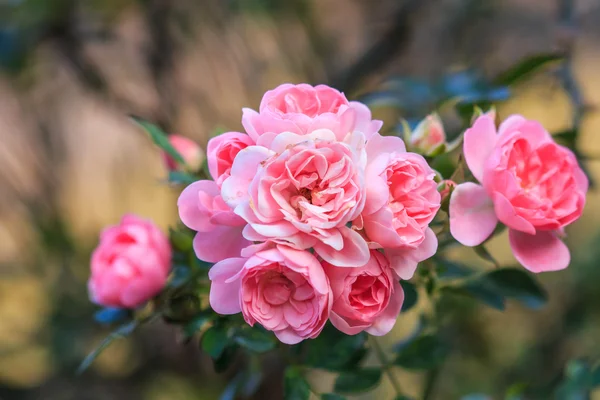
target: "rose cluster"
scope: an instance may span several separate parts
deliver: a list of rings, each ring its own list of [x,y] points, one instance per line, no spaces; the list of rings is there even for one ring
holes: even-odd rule
[[[569,266],[569,250],[561,240],[565,227],[581,216],[589,183],[572,152],[556,143],[539,123],[512,115],[496,129],[493,113],[482,114],[464,134],[463,154],[474,179],[464,182],[442,181],[421,153],[430,158],[449,149],[442,125],[435,113],[424,120],[404,140],[394,136],[380,135],[381,121],[373,120],[366,105],[348,101],[344,95],[331,87],[285,84],[265,93],[258,111],[244,108],[242,122],[245,132],[229,132],[210,139],[205,155],[212,180],[198,180],[184,189],[177,202],[181,221],[196,233],[192,246],[198,259],[215,264],[209,269],[211,309],[221,314],[242,314],[246,322],[273,331],[282,342],[292,344],[318,336],[328,320],[339,330],[350,335],[363,331],[381,336],[392,330],[405,298],[399,281],[411,279],[419,262],[432,257],[437,250],[438,238],[430,226],[445,199],[449,199],[449,231],[456,241],[467,246],[478,246],[491,236],[499,221],[508,227],[510,244],[517,260],[531,272],[558,270]],[[159,292],[167,280],[171,251],[166,237],[151,223],[129,215],[119,225],[106,229],[92,258],[92,274],[89,285],[92,300],[103,305],[129,308],[138,306]],[[193,143],[175,136],[171,142],[189,168],[197,170],[205,156]],[[173,159],[165,159],[171,169],[178,167]],[[447,229],[441,219],[440,231]]]
[[[264,94],[259,111],[244,108],[242,122],[246,133],[230,132],[210,139],[206,157],[213,180],[196,181],[184,190],[178,201],[180,218],[189,227],[197,232],[193,247],[199,259],[216,263],[208,273],[211,280],[210,304],[220,314],[242,313],[249,325],[257,323],[274,332],[281,341],[290,344],[318,336],[328,319],[341,331],[351,335],[365,330],[375,335],[383,335],[393,327],[403,301],[403,292],[398,280],[411,278],[418,263],[436,253],[437,238],[429,226],[441,204],[434,173],[422,155],[408,152],[401,138],[381,136],[378,131],[383,123],[372,119],[367,106],[357,102],[349,102],[343,94],[330,87],[286,84]]]

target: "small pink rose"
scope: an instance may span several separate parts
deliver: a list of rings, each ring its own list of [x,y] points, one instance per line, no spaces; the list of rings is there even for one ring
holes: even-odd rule
[[[109,307],[134,308],[141,305],[160,292],[166,283],[171,264],[171,249],[167,237],[151,222],[130,214],[123,217],[120,224],[106,228],[101,234],[99,244],[92,254],[91,261],[91,276],[88,282],[88,287],[91,300],[95,303]]]
[[[369,256],[367,244],[361,236],[346,225],[360,214],[365,202],[364,161],[364,150],[336,140],[333,131],[319,130],[303,137],[289,132],[280,134],[273,142],[270,150],[257,146],[249,147],[238,154],[231,170],[231,175],[222,185],[222,196],[249,225],[244,232],[246,238],[253,241],[273,240],[300,249],[314,248],[315,252],[330,263],[340,266],[358,266],[367,262]]]
[[[186,187],[178,199],[179,216],[183,223],[189,228],[197,231],[193,244],[196,255],[201,260],[209,262],[217,262],[230,257],[238,257],[242,249],[251,243],[241,236],[245,221],[233,213],[233,211],[222,199],[219,188],[215,182],[206,180],[200,180]]]
[[[209,140],[207,148],[208,163],[209,171],[212,177],[220,188],[223,181],[230,175],[231,167],[236,156],[240,151],[249,146],[254,144],[251,138],[246,134],[235,132],[228,132],[217,136]]]
[[[268,243],[259,245],[245,251],[246,258],[227,259],[214,265],[208,273],[211,280],[210,304],[215,311],[222,314],[234,314],[241,311],[247,323],[252,326],[256,323],[273,332],[285,344],[295,344],[305,339],[317,337],[322,330],[328,318],[332,303],[332,295],[328,280],[319,261],[308,251],[293,249],[289,247]]]
[[[173,134],[168,137],[169,142],[173,147],[182,157],[185,162],[185,167],[192,171],[197,171],[201,168],[205,158],[205,155],[201,147],[194,141],[186,137],[179,135]],[[163,152],[163,158],[168,170],[171,171],[179,170],[180,168],[177,162],[169,155],[165,152]]]
[[[343,140],[346,135],[354,131],[359,131],[368,138],[378,131],[382,125],[382,121],[372,120],[370,111],[365,105],[357,102],[349,102],[344,95],[335,89],[324,85],[313,86],[306,84],[283,84],[265,93],[261,102],[259,112],[246,108],[244,109],[242,123],[250,136],[256,143],[263,134],[277,134],[283,132],[290,132],[302,135],[318,129],[328,129],[336,133],[338,140]]]
[[[446,142],[446,136],[442,122],[438,115],[434,113],[422,120],[412,132],[410,136],[410,147],[414,150],[422,154],[427,155],[433,154],[436,150]]]
[[[451,180],[447,179],[448,180],[444,180],[438,184],[437,188],[443,201],[444,199],[448,198],[456,186],[457,186],[455,182]]]
[[[461,243],[470,246],[478,245],[490,236],[499,220],[508,227],[511,247],[518,261],[526,268],[533,272],[557,270],[566,268],[570,260],[569,251],[559,237],[563,228],[580,217],[585,204],[588,181],[571,151],[555,143],[549,133],[537,122],[528,120],[518,115],[511,116],[502,123],[497,132],[491,115],[483,114],[464,135],[464,156],[470,170],[482,186],[472,183],[465,183],[456,187],[450,199],[450,226],[452,235]]]
[[[352,268],[340,268],[324,262],[323,266],[329,279],[333,294],[333,304],[330,319],[334,326],[341,331],[349,335],[354,335],[362,331],[366,331],[372,335],[381,336],[387,334],[393,327],[403,304],[404,294],[402,288],[391,267],[390,262],[383,253],[376,250],[370,250],[371,258],[364,266]]]

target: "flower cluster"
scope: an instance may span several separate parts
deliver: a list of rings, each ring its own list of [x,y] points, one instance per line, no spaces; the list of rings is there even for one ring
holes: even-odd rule
[[[264,94],[259,111],[244,109],[242,122],[247,133],[231,132],[215,137],[209,142],[207,152],[209,169],[213,179],[197,181],[184,190],[178,202],[180,218],[189,227],[197,232],[193,247],[199,259],[216,263],[208,274],[212,282],[210,300],[213,310],[223,314],[241,313],[250,325],[257,323],[274,332],[281,341],[289,344],[317,336],[328,319],[341,331],[352,335],[364,330],[382,336],[393,327],[403,301],[403,292],[398,279],[410,279],[418,263],[436,253],[437,238],[429,226],[441,204],[434,173],[422,155],[407,152],[401,138],[380,136],[382,122],[371,119],[371,113],[364,104],[348,101],[342,93],[330,87],[286,84]]]
[[[242,122],[245,132],[228,132],[209,140],[205,157],[212,180],[198,180],[186,187],[177,201],[180,220],[195,233],[193,248],[197,258],[210,263],[210,305],[215,312],[227,315],[241,312],[246,322],[270,330],[284,343],[293,344],[318,336],[327,321],[349,336],[363,331],[382,336],[393,328],[405,297],[399,281],[411,279],[419,263],[435,255],[439,240],[430,226],[442,204],[449,212],[449,231],[456,241],[467,246],[478,246],[491,236],[499,221],[508,227],[510,244],[517,260],[532,273],[566,268],[570,262],[569,250],[561,240],[565,227],[581,216],[589,183],[572,152],[556,143],[539,123],[512,115],[496,129],[493,112],[481,115],[464,134],[463,155],[473,178],[462,183],[444,179],[427,164],[433,156],[457,147],[448,143],[440,119],[433,113],[404,138],[411,152],[400,137],[380,135],[381,121],[373,120],[366,105],[348,101],[344,95],[331,87],[285,84],[265,93],[258,111],[244,108]],[[167,239],[152,223],[127,215],[118,226],[107,228],[92,258],[92,275],[88,287],[93,301],[108,306],[134,308],[158,293],[167,281],[171,252]],[[180,153],[187,169],[198,170],[205,154],[188,139],[173,136],[170,144]],[[181,167],[167,156],[166,163],[171,170]],[[448,234],[442,215],[439,234]]]

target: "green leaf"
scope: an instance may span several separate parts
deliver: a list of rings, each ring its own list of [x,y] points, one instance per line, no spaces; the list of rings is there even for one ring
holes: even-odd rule
[[[471,394],[461,397],[461,399],[459,400],[493,400],[491,397],[485,394],[477,393],[473,394]]]
[[[193,244],[193,236],[187,232],[181,230],[177,230],[169,227],[169,235],[170,241],[174,248],[182,252],[188,252],[192,250]]]
[[[516,383],[510,386],[507,390],[505,396],[505,400],[520,400],[522,399],[526,389],[527,389],[527,384],[523,382],[519,383]]]
[[[121,326],[106,337],[95,350],[94,350],[84,359],[80,365],[77,370],[77,374],[80,374],[84,372],[102,352],[105,349],[111,344],[114,340],[126,337],[132,333],[136,329],[139,324],[139,321],[135,320],[125,324]]]
[[[216,373],[221,373],[227,370],[235,358],[236,353],[237,355],[238,346],[234,344],[234,345],[227,345],[221,354],[217,359],[213,359],[213,365]]]
[[[441,258],[434,259],[437,269],[437,274],[438,278],[444,279],[448,279],[463,278],[471,275],[475,272],[471,268],[463,264],[445,259]]]
[[[505,302],[504,297],[496,292],[494,288],[490,288],[488,283],[468,281],[458,286],[446,286],[441,289],[442,293],[445,293],[470,297],[476,299],[489,306],[498,310],[503,311],[505,308]]]
[[[183,333],[186,338],[190,338],[199,331],[209,322],[213,319],[214,315],[210,310],[204,310],[195,317],[190,321],[186,323],[183,327]]]
[[[177,288],[182,286],[189,282],[192,276],[192,272],[189,266],[187,265],[178,264],[173,266],[169,280],[168,286],[172,288]]]
[[[418,293],[413,283],[406,281],[401,281],[400,283],[403,289],[404,293],[404,300],[401,311],[404,312],[409,310],[417,304],[418,300]]]
[[[199,179],[198,178],[191,174],[185,172],[179,171],[169,171],[168,179],[170,183],[177,184],[188,185],[197,181]]]
[[[284,381],[284,400],[308,400],[310,396],[310,387],[308,383],[302,375],[300,370],[295,367],[288,367],[285,372]]]
[[[547,302],[547,296],[543,288],[526,272],[519,268],[504,268],[491,271],[484,279],[492,284],[499,293],[504,296],[516,299],[528,308],[536,309],[542,307]]]
[[[168,139],[168,135],[155,125],[138,117],[132,116],[131,119],[149,134],[152,140],[157,146],[163,150],[169,155],[178,163],[185,166],[185,162],[183,158],[179,153],[170,143]]]
[[[540,54],[526,58],[502,73],[495,78],[494,83],[500,85],[512,85],[526,78],[533,73],[542,68],[561,61],[565,58],[562,54],[550,53],[548,54]]]
[[[483,259],[493,264],[496,268],[500,268],[500,265],[495,259],[489,252],[483,244],[476,246],[474,248],[476,254]]]
[[[592,372],[592,377],[591,381],[592,383],[592,387],[596,387],[600,386],[600,364],[597,364],[594,368]]]
[[[324,329],[318,337],[305,343],[306,348],[304,364],[311,367],[326,369],[332,371],[341,371],[357,364],[366,353],[365,344],[367,337],[366,333],[362,332],[356,335],[346,335],[334,328],[331,324],[327,324]]]
[[[381,379],[382,371],[377,368],[364,368],[356,371],[342,372],[335,381],[334,388],[334,392],[349,393],[366,392],[378,384]]]
[[[345,398],[344,396],[332,393],[326,393],[321,395],[321,400],[346,400],[346,396]]]
[[[413,369],[420,370],[433,368],[442,363],[450,349],[434,335],[423,335],[414,340],[403,347],[399,349],[394,364],[407,369]]]
[[[272,333],[255,327],[256,328],[245,328],[237,331],[234,337],[234,341],[241,346],[254,352],[261,353],[274,349],[276,343]]]
[[[229,341],[226,330],[219,326],[213,326],[206,331],[202,337],[201,345],[203,350],[210,355],[213,359],[217,359],[221,357]]]

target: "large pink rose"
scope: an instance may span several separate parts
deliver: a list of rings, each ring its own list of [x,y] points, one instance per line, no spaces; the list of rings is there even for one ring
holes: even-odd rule
[[[559,237],[563,228],[581,216],[585,203],[588,181],[572,152],[554,142],[549,133],[537,122],[528,120],[518,115],[511,116],[502,123],[497,133],[492,117],[484,115],[477,119],[472,127],[464,133],[464,155],[470,170],[482,186],[469,182],[457,186],[452,194],[450,204],[450,226],[452,235],[461,243],[468,246],[478,245],[490,236],[499,220],[509,228],[509,241],[514,254],[519,262],[533,273],[567,268],[570,260],[569,250]]]
[[[238,153],[243,149],[254,144],[251,138],[246,134],[235,132],[228,132],[217,136],[209,140],[207,147],[208,163],[209,171],[212,177],[215,181],[220,186],[225,179],[229,176],[233,161]]]
[[[358,147],[345,143],[336,141],[334,133],[328,130],[319,130],[308,135],[302,136],[287,132],[276,136],[270,150],[259,146],[251,146],[240,152],[234,162],[230,176],[222,185],[222,196],[249,225],[243,230],[247,240],[258,241],[273,240],[301,249],[314,248],[315,252],[328,262],[338,266],[360,266],[368,262],[369,254],[367,244],[361,236],[346,225],[358,216],[363,208],[365,200],[364,166],[365,155],[360,143],[364,146],[364,137],[360,133],[355,141]]]
[[[367,196],[365,206],[361,216],[355,223],[357,228],[363,228],[369,240],[376,243],[376,247],[383,247],[393,261],[392,265],[400,277],[407,280],[411,277],[418,262],[430,257],[434,254],[437,248],[437,238],[428,226],[439,210],[441,198],[434,179],[435,174],[422,156],[415,153],[406,152],[404,144],[398,137],[385,137],[377,134],[367,144],[367,165],[365,175],[367,187]]]
[[[120,224],[106,228],[100,235],[100,243],[93,253],[91,259],[91,276],[88,282],[88,287],[91,300],[100,305],[112,307],[133,308],[139,306],[157,294],[165,286],[171,265],[171,249],[167,237],[151,222],[130,214],[123,217]]]
[[[318,337],[328,318],[332,303],[332,295],[327,278],[317,258],[307,251],[294,249],[283,245],[261,244],[243,251],[246,258],[231,258],[215,264],[208,273],[211,280],[210,301],[211,307],[219,314],[234,314],[241,311],[245,319],[251,326],[258,322],[266,329],[273,331],[282,343],[295,344],[305,339]]]
[[[243,109],[243,125],[250,136],[255,142],[264,134],[275,135],[281,132],[291,132],[302,135],[323,128],[329,129],[338,134],[338,140],[343,140],[347,134],[353,131],[359,131],[369,138],[381,128],[383,122],[376,120],[372,120],[370,111],[364,104],[356,102],[349,102],[344,95],[335,89],[325,85],[312,86],[307,84],[283,84],[265,93],[261,102],[259,112],[247,108]]]
[[[242,231],[246,221],[234,214],[232,209],[222,200],[219,188],[214,181],[202,180],[193,183],[184,189],[178,200],[179,217],[188,228],[197,231],[193,244],[196,255],[201,260],[209,262],[217,262],[229,257],[239,257],[241,250],[252,243],[243,238]]]
[[[341,331],[349,335],[353,335],[365,330],[372,335],[381,336],[387,334],[394,326],[404,299],[404,294],[399,282],[390,266],[390,262],[383,253],[372,249],[370,261],[361,267],[351,268],[339,268],[326,263],[323,265],[330,282],[333,294],[333,304],[330,319],[333,325]]]

